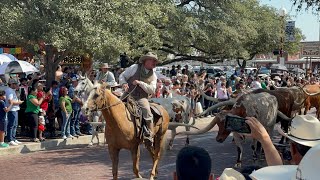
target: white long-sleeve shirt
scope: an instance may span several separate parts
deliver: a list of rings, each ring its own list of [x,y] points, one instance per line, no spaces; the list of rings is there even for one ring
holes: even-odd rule
[[[134,75],[138,69],[138,64],[133,64],[124,71],[124,72],[120,74],[119,79],[119,83],[122,85],[127,83],[128,79]],[[140,83],[139,85],[146,93],[154,95],[153,94],[155,93],[157,82],[157,76],[154,70],[153,72],[153,78],[150,84],[150,85],[144,82],[140,81]],[[144,69],[147,74],[150,70]]]

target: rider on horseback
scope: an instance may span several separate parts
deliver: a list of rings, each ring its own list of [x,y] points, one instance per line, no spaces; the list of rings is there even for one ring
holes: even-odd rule
[[[125,70],[119,77],[119,81],[123,88],[127,92],[131,92],[131,96],[136,100],[142,111],[142,116],[146,123],[148,130],[144,134],[144,140],[152,146],[153,144],[153,132],[154,127],[153,120],[153,115],[151,111],[149,101],[148,103],[148,98],[155,93],[157,82],[157,77],[153,69],[154,69],[159,61],[156,54],[152,53],[153,52],[149,52],[143,56],[139,60],[139,64],[134,64]]]

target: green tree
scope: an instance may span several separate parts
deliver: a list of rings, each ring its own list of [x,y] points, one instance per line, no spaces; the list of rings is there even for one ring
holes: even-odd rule
[[[207,0],[189,1],[180,1],[175,11],[171,11],[172,15],[168,16],[171,18],[163,35],[164,46],[160,49],[169,53],[176,55],[175,59],[164,62],[167,63],[190,59],[203,61],[207,63],[213,63],[225,59],[237,59],[250,60],[257,54],[271,52],[279,47],[280,39],[282,35],[281,30],[283,22],[277,13],[277,9],[267,6],[261,6],[257,0],[235,1],[213,1]],[[291,51],[298,50],[290,48],[298,46],[300,42],[301,38],[287,47]],[[301,37],[301,31],[297,30],[297,32]],[[174,32],[170,29],[176,29]]]
[[[137,2],[133,0],[116,0],[110,1],[98,0],[94,1],[90,0],[35,0],[31,1],[17,0],[7,1],[1,0],[0,18],[3,19],[0,29],[1,35],[0,42],[4,43],[24,45],[30,51],[42,51],[44,56],[47,76],[47,85],[49,85],[53,79],[55,70],[60,62],[69,54],[79,54],[88,53],[98,59],[109,62],[116,60],[121,52],[126,52],[133,56],[137,56],[142,53],[141,47],[148,49],[154,49],[160,45],[158,30],[155,25],[159,19],[166,19],[166,15],[161,13],[160,8],[165,2],[160,3],[153,1],[142,0]]]
[[[304,6],[307,9],[311,8],[312,9],[316,9],[314,10],[320,11],[320,0],[291,0],[293,3],[293,5],[297,6],[297,10],[299,10],[303,9]]]
[[[239,59],[250,60],[255,54],[269,52],[278,47],[281,34],[281,20],[277,14],[277,10],[266,6],[261,6],[257,0],[228,0],[224,1],[214,0],[182,0],[178,1],[166,0],[157,1],[143,0],[93,0],[35,0],[31,1],[19,0],[1,0],[0,15],[2,22],[0,29],[0,42],[5,43],[22,45],[32,51],[40,51],[44,57],[47,75],[47,85],[51,84],[56,67],[62,59],[70,54],[80,54],[87,53],[96,59],[107,62],[114,62],[119,58],[119,54],[125,52],[131,59],[136,60],[146,51],[155,51],[164,62],[164,64],[176,61],[195,60],[212,63],[226,59]],[[174,59],[167,59],[169,54],[174,54]]]

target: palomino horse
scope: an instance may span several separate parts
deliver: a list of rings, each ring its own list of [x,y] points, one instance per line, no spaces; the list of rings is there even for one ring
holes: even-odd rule
[[[151,98],[151,102],[152,101],[161,105],[166,109],[169,114],[170,118],[173,122],[170,122],[169,125],[168,129],[171,130],[171,137],[170,141],[168,145],[168,149],[171,149],[173,145],[173,141],[175,137],[176,133],[176,128],[179,126],[185,126],[187,131],[191,128],[197,128],[193,126],[195,123],[194,118],[192,118],[194,122],[190,124],[192,115],[190,115],[191,107],[189,101],[186,97],[182,96],[181,97],[169,98]],[[187,104],[184,110],[186,111],[183,115],[183,123],[174,123],[174,121],[176,114],[174,110],[173,104],[174,100],[184,101]],[[89,94],[91,90],[93,90],[94,85],[92,83],[86,76],[85,77],[81,77],[78,83],[78,86],[74,89],[77,91],[84,94]],[[89,123],[95,126],[99,125],[103,126],[105,122],[99,122],[95,123]],[[93,135],[97,133],[93,133],[91,143],[93,143],[92,141],[94,137],[99,137],[97,136]],[[188,142],[188,137],[187,140]]]
[[[127,149],[131,151],[132,158],[133,162],[133,172],[137,178],[141,178],[139,171],[139,166],[140,152],[139,145],[143,142],[138,136],[135,127],[134,120],[127,109],[124,103],[118,98],[109,90],[105,88],[107,84],[95,84],[93,89],[91,91],[87,101],[84,105],[83,108],[87,114],[92,111],[101,110],[103,115],[106,120],[105,136],[107,137],[106,141],[107,141],[109,153],[112,161],[112,166],[113,180],[118,179],[118,173],[119,151],[122,149]],[[169,124],[169,116],[166,110],[161,106],[160,112],[163,116],[154,119],[155,124],[154,131],[154,144],[153,148],[146,146],[151,155],[153,160],[153,165],[150,177],[150,179],[154,179],[157,174],[157,169],[160,158],[161,152],[163,148],[165,140],[165,134],[168,128]]]

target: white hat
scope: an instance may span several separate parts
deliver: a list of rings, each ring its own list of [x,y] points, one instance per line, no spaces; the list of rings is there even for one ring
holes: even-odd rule
[[[320,145],[317,145],[309,150],[306,154],[302,159],[299,165],[289,165],[271,166],[265,167],[253,172],[250,176],[252,179],[257,180],[299,180],[303,179],[314,180],[319,179],[319,172],[318,174],[320,163]]]
[[[293,119],[289,128],[289,129],[288,133],[284,133],[282,129],[278,128],[279,133],[284,136],[297,143],[306,146],[312,147],[317,145],[320,144],[320,122],[316,117],[309,115],[298,115],[293,118]]]
[[[245,177],[239,172],[231,168],[225,168],[223,172],[219,178],[219,180],[245,180]]]
[[[148,52],[148,53],[144,55],[141,57],[140,56],[139,62],[142,63],[147,59],[153,59],[159,62],[160,62],[158,59],[157,55],[152,52]]]
[[[278,76],[276,76],[272,79],[276,80],[280,80],[282,79]]]
[[[73,77],[72,80],[73,81],[78,81],[77,77]]]

